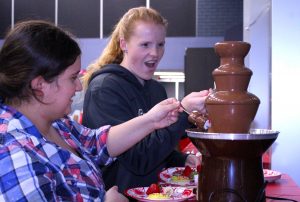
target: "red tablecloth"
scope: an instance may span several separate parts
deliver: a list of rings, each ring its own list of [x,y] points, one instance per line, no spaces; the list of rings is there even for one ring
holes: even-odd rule
[[[300,187],[298,186],[297,185],[289,175],[285,174],[284,173],[280,179],[272,183],[269,183],[266,188],[266,196],[275,197],[285,198],[288,199],[292,199],[300,202]],[[279,201],[281,200],[269,199],[267,198],[266,202],[272,202]],[[194,198],[187,200],[189,202],[196,202],[196,199]]]
[[[266,195],[269,196],[287,198],[292,199],[300,202],[300,188],[293,180],[289,175],[285,174],[284,174],[280,177],[282,178],[278,180],[273,183],[269,183],[266,188]],[[268,199],[267,202],[275,201],[277,200],[274,200]]]

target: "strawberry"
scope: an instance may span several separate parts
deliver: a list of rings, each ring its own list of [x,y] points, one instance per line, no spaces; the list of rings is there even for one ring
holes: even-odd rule
[[[187,189],[185,189],[182,194],[184,197],[184,195],[188,196],[191,195],[192,191],[193,190]]]
[[[183,169],[183,174],[181,175],[188,177],[189,177],[192,172],[193,171],[191,167],[187,165],[187,167],[186,165],[184,171]]]
[[[154,183],[150,185],[146,192],[147,195],[154,193],[160,193],[160,189],[158,185]]]

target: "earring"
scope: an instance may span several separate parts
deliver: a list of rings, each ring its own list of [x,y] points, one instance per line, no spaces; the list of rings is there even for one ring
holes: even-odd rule
[[[126,55],[128,52],[128,50],[126,49],[124,50],[123,50]]]

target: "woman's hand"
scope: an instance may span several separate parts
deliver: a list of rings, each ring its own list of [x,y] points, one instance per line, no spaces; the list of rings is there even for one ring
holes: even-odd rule
[[[105,202],[129,202],[129,201],[125,196],[118,192],[118,188],[117,186],[113,186],[113,187],[109,189],[106,193],[105,198]]]
[[[206,114],[205,103],[205,101],[207,97],[212,91],[211,89],[209,90],[205,90],[198,92],[193,92],[184,97],[181,102],[182,106],[189,112],[196,111],[200,112],[202,114]]]
[[[172,124],[178,120],[178,112],[180,108],[180,103],[174,98],[170,98],[165,100],[164,100],[156,105],[148,112],[141,116],[136,117],[128,121],[110,128],[108,137],[106,142],[109,154],[113,157],[119,155],[128,149],[155,130],[161,128],[163,128]]]
[[[191,155],[188,155],[185,162],[185,166],[190,166],[192,168],[197,168],[197,165],[198,167],[201,163],[201,156],[198,156],[190,154]]]
[[[165,100],[164,100],[157,104],[149,111],[145,114],[144,115],[149,117],[149,118],[154,124],[155,129],[163,128],[168,126],[174,123],[178,120],[178,114],[180,107],[180,102],[178,101],[174,98],[170,98]]]

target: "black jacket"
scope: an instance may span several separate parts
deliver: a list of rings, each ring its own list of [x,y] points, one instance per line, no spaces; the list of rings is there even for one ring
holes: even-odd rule
[[[119,65],[113,65],[107,65],[93,75],[85,96],[83,110],[83,125],[92,128],[97,128],[104,125],[116,125],[138,116],[146,112],[159,102],[167,98],[166,92],[163,86],[158,82],[154,80],[145,81],[144,87],[132,73]],[[147,186],[158,181],[158,173],[164,168],[176,166],[184,166],[186,155],[174,150],[189,124],[185,113],[181,113],[178,121],[169,127],[155,131],[121,155],[117,159],[113,164],[102,168],[104,181],[107,189],[114,185],[118,185],[120,193],[131,187]]]

